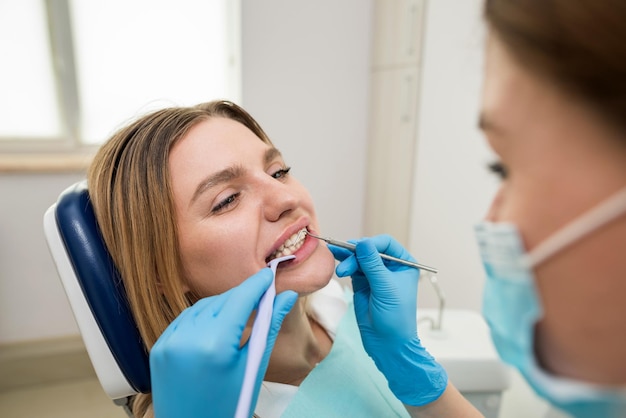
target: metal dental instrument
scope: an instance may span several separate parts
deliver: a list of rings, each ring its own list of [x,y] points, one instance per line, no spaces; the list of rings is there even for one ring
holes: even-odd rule
[[[428,266],[414,262],[408,261],[398,258],[381,253],[379,254],[383,259],[396,262],[413,268],[420,269],[436,274],[439,272],[436,268]],[[353,252],[355,251],[356,245],[346,242],[325,237],[318,236],[307,231],[305,233],[314,238],[324,241],[329,244],[349,250]]]

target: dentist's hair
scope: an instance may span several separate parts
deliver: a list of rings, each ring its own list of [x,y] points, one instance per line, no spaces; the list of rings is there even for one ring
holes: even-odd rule
[[[600,115],[623,132],[626,131],[626,18],[626,1],[617,0],[486,0],[484,14],[490,28],[505,45],[512,56],[528,70],[543,77],[589,104]]]
[[[173,146],[200,122],[217,117],[232,119],[244,125],[265,143],[271,144],[270,139],[258,124],[244,109],[229,101],[214,101],[191,107],[176,107],[159,110],[144,116],[118,131],[99,149],[88,171],[88,184],[89,194],[104,241],[122,278],[132,312],[147,350],[151,348],[168,325],[192,302],[183,290],[183,271],[178,244],[176,222],[168,164],[170,152]],[[134,415],[140,417],[150,414],[149,407],[151,400],[150,395],[138,395],[133,402]]]

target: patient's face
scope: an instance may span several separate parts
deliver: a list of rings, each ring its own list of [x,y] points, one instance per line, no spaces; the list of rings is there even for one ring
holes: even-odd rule
[[[308,192],[290,173],[280,153],[274,148],[263,142],[251,131],[242,124],[226,118],[216,117],[198,124],[172,148],[169,161],[178,232],[178,237],[187,288],[195,291],[202,297],[221,293],[235,286],[264,267],[270,259],[277,257],[277,250],[285,244],[284,254],[292,251],[297,259],[279,264],[276,280],[277,292],[289,289],[305,295],[326,285],[333,274],[334,260],[326,245],[308,236],[293,245],[285,242],[304,228],[314,232],[319,230],[312,200]]]

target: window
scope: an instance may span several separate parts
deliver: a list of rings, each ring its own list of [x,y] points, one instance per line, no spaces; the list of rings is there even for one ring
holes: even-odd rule
[[[101,1],[67,0],[1,0],[0,5],[0,52],[3,58],[0,79],[0,151],[72,151],[92,148],[108,138],[112,132],[129,120],[154,109],[172,105],[188,105],[218,98],[240,101],[239,1],[225,0],[113,0]]]

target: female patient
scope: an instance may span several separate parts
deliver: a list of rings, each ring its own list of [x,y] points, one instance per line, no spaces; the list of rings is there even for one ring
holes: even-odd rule
[[[357,415],[362,408],[374,417],[378,406],[389,417],[389,404],[394,404],[399,417],[407,413],[388,390],[386,383],[364,352],[353,319],[340,320],[348,310],[341,286],[333,280],[334,258],[325,245],[299,232],[303,230],[318,231],[317,219],[311,198],[305,188],[293,178],[281,155],[261,128],[247,112],[231,102],[217,101],[192,107],[170,108],[154,112],[120,130],[99,151],[90,169],[88,179],[90,195],[105,242],[123,278],[132,310],[147,349],[151,350],[170,323],[181,329],[195,319],[180,314],[189,307],[213,295],[225,294],[262,270],[270,259],[294,252],[296,260],[279,265],[276,277],[276,292],[294,291],[301,297],[284,319],[268,364],[255,414],[263,418],[281,416],[330,416],[334,413]],[[172,360],[173,378],[166,385],[164,401],[140,393],[132,403],[135,417],[160,415],[151,405],[169,405],[181,417],[185,407],[203,397],[202,392],[189,394],[188,387],[209,389],[224,376],[193,376],[197,381],[189,382],[189,368]],[[229,327],[226,319],[210,329],[196,328],[189,346],[199,343],[219,327]],[[164,338],[159,348],[173,358],[186,348]],[[253,323],[250,319],[243,330],[242,345],[246,340]],[[219,303],[231,305],[239,303],[235,296]],[[341,402],[337,393],[344,393],[351,402]],[[232,336],[240,331],[233,325]],[[152,370],[154,391],[156,373]],[[338,372],[338,366],[348,372]]]

